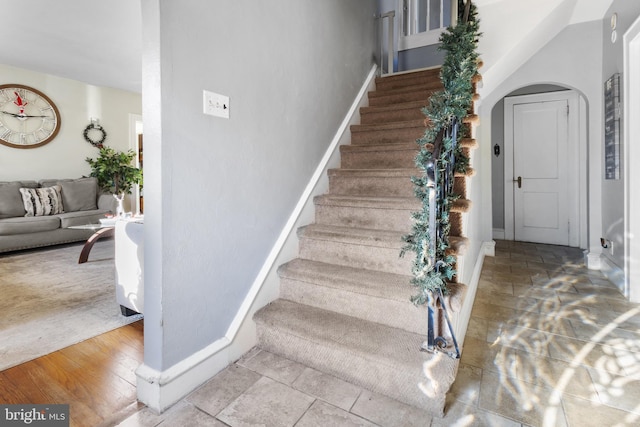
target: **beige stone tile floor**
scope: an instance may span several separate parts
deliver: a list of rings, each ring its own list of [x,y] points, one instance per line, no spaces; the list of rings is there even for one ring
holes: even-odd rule
[[[640,426],[640,304],[629,303],[601,273],[584,268],[582,251],[575,248],[515,242],[496,241],[496,257],[486,257],[464,345],[457,379],[449,394],[444,418],[433,417],[423,411],[365,390],[297,363],[255,348],[160,416],[144,408],[121,423],[122,427],[153,426],[298,426],[434,426],[541,426],[545,427]]]

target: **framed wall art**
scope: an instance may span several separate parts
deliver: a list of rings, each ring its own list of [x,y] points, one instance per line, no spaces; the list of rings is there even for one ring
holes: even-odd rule
[[[605,104],[604,112],[605,118],[604,122],[605,134],[605,179],[615,180],[620,179],[620,119],[621,115],[620,92],[620,74],[616,73],[605,82],[604,99]]]

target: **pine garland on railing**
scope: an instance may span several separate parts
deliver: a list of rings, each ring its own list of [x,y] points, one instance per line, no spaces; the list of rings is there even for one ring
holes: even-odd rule
[[[443,139],[437,162],[438,168],[441,172],[451,161],[453,150],[456,172],[465,173],[469,162],[458,143],[462,137],[468,136],[462,129],[458,132],[448,132],[454,126],[458,126],[467,115],[473,101],[473,89],[472,78],[476,75],[478,66],[477,44],[480,35],[476,9],[470,0],[468,7],[465,1],[459,0],[458,24],[454,27],[449,27],[441,36],[439,49],[446,52],[444,63],[441,69],[440,77],[445,89],[432,95],[429,104],[423,111],[429,124],[423,137],[417,140],[420,150],[415,160],[417,166],[422,172],[422,176],[412,177],[415,195],[422,202],[422,210],[413,213],[414,223],[412,234],[403,237],[406,244],[401,253],[401,257],[408,251],[415,252],[416,256],[413,266],[412,284],[419,288],[419,293],[411,299],[414,303],[423,304],[428,300],[428,293],[439,289],[447,295],[447,282],[452,280],[456,272],[454,268],[455,257],[448,254],[450,221],[449,216],[451,205],[459,197],[451,194],[441,200],[440,216],[435,219],[441,231],[435,247],[435,255],[430,248],[429,219],[429,203],[427,185],[427,168],[433,157],[433,149],[438,137]],[[438,187],[444,186],[444,173],[440,173]]]

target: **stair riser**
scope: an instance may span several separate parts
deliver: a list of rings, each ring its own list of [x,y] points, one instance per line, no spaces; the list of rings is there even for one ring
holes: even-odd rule
[[[411,294],[407,293],[405,301],[396,301],[347,291],[342,289],[326,287],[303,281],[281,278],[280,283],[280,298],[319,308],[332,311],[401,329],[423,335],[427,335],[427,309],[423,306],[415,306],[410,301]]]
[[[428,99],[432,91],[417,91],[415,92],[396,93],[390,92],[390,93],[378,96],[369,96],[369,106],[387,106],[402,103],[404,102],[421,101]]]
[[[423,119],[425,116],[420,108],[411,108],[409,109],[402,109],[378,112],[365,112],[361,114],[361,124],[368,124],[385,123]]]
[[[416,144],[416,150],[396,150],[364,151],[344,150],[341,154],[341,167],[347,169],[381,169],[410,168],[415,167],[415,158],[419,151]]]
[[[438,84],[439,81],[440,69],[435,69],[433,70],[429,70],[410,76],[402,75],[388,76],[376,79],[376,90],[382,91],[410,86],[419,85]]]
[[[364,196],[395,197],[414,197],[414,191],[412,183],[409,176],[403,177],[387,177],[383,176],[377,177],[359,177],[351,175],[334,175],[329,177],[330,189],[330,194],[337,195]]]
[[[388,396],[397,400],[422,409],[441,417],[444,413],[446,390],[427,396],[422,389],[422,384],[429,383],[430,379],[425,377],[424,367],[419,366],[414,371],[406,370],[400,371],[393,365],[378,363],[365,355],[354,353],[342,347],[338,344],[317,343],[277,330],[266,325],[258,325],[257,336],[260,348],[337,377],[343,380],[372,391]]]
[[[411,275],[412,261],[411,256],[399,257],[400,247],[386,247],[370,246],[348,243],[332,240],[320,240],[309,238],[303,236],[300,240],[299,257],[305,259],[350,267],[367,269],[405,275]],[[403,244],[399,240],[398,245]]]
[[[385,88],[382,89],[378,88],[374,91],[368,93],[369,98],[377,98],[392,95],[414,93],[421,93],[427,100],[430,94],[443,89],[442,83],[438,81],[434,82],[422,81],[415,80],[417,81],[409,81],[395,87]]]
[[[412,225],[411,210],[389,209],[381,209],[366,207],[335,206],[329,205],[316,205],[316,223],[340,226],[346,226],[358,228],[390,230],[400,231],[407,234],[411,231]]]
[[[438,81],[434,81],[427,77],[420,77],[416,78],[399,80],[392,82],[378,81],[376,84],[376,91],[380,92],[384,92],[394,90],[402,90],[409,87],[416,86],[421,86],[428,87],[431,89],[439,90],[442,89],[442,83]]]
[[[462,220],[462,215],[464,214],[457,212],[450,212],[450,222],[451,226],[450,231],[450,235],[456,236],[460,236],[464,235],[462,228],[463,221]]]
[[[388,143],[412,142],[424,135],[425,127],[408,127],[404,128],[394,129],[370,130],[362,131],[352,129],[351,140],[352,145],[359,145],[381,143],[381,144]]]

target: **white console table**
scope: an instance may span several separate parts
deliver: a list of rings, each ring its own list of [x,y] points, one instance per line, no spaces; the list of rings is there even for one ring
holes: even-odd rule
[[[123,315],[128,316],[139,313],[143,313],[144,309],[144,230],[143,219],[135,217],[128,219],[118,219],[115,224],[115,255],[116,285],[116,298]]]

